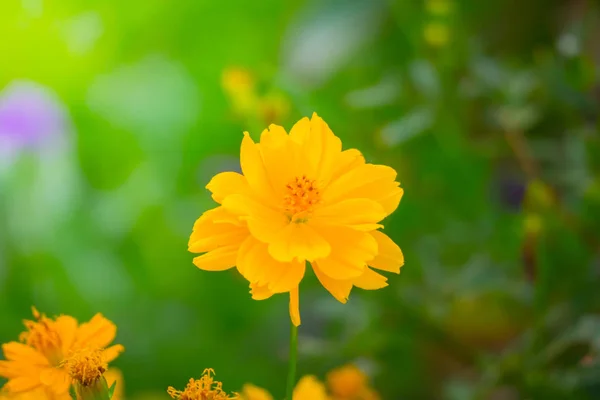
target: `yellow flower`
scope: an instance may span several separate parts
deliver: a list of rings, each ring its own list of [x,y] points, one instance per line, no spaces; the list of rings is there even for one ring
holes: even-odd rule
[[[293,394],[293,400],[329,400],[330,398],[327,394],[325,386],[316,377],[309,375],[300,379],[295,388]],[[273,397],[266,390],[250,384],[246,384],[243,388],[241,400],[273,400]]]
[[[441,47],[445,45],[449,42],[450,38],[450,32],[448,27],[446,24],[439,22],[432,22],[427,24],[424,31],[424,35],[426,42],[433,46],[437,47]]]
[[[95,315],[88,323],[79,324],[73,317],[63,315],[53,319],[47,317],[33,308],[34,321],[24,320],[27,330],[20,335],[20,342],[11,342],[4,344],[2,348],[6,360],[0,361],[0,376],[9,379],[2,389],[9,394],[22,394],[34,396],[39,400],[49,399],[54,400],[70,400],[68,391],[71,381],[66,362],[71,357],[79,351],[88,348],[104,348],[112,342],[116,334],[116,326],[100,314]],[[104,351],[105,362],[110,362],[118,356],[124,349],[122,345],[113,345]]]
[[[167,388],[168,393],[173,399],[182,400],[221,400],[238,399],[238,397],[235,393],[232,398],[222,390],[222,383],[218,381],[214,381],[212,375],[215,374],[213,369],[205,369],[201,378],[197,380],[193,379],[190,379],[184,391],[179,391],[172,387]]]
[[[255,113],[258,106],[258,100],[256,91],[254,78],[248,70],[238,67],[230,67],[223,71],[222,78],[222,86],[230,101],[235,112],[242,115]]]
[[[119,369],[115,368],[109,368],[104,375],[107,382],[108,387],[111,388],[114,384],[116,385],[111,400],[122,400],[124,397],[124,381],[122,373]]]
[[[372,268],[399,274],[404,259],[400,248],[387,236],[380,231],[382,220],[396,209],[404,192],[395,180],[396,172],[390,167],[366,163],[357,149],[342,150],[342,144],[321,118],[313,113],[312,119],[304,118],[294,125],[289,134],[280,126],[272,125],[262,133],[259,144],[254,142],[246,132],[241,145],[241,165],[243,174],[226,172],[216,175],[207,186],[219,206],[206,212],[196,221],[189,242],[189,251],[204,254],[194,258],[194,264],[202,270],[221,271],[235,266],[250,283],[252,297],[257,300],[266,299],[276,293],[290,293],[290,316],[295,325],[300,325],[298,286],[304,275],[306,262],[310,263],[321,284],[340,302],[345,303],[353,286],[365,289],[377,289],[387,286],[387,278],[375,272]]]
[[[377,394],[368,386],[368,378],[361,370],[354,365],[349,364],[335,369],[329,372],[327,376],[327,383],[333,398],[337,400],[374,400],[378,399]]]

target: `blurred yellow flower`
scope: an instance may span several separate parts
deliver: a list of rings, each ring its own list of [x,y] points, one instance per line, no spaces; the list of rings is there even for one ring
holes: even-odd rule
[[[294,389],[292,400],[328,400],[330,399],[326,391],[325,385],[312,375],[308,375],[300,379]],[[241,396],[241,400],[273,400],[273,397],[266,390],[250,384],[245,384]]]
[[[13,342],[5,343],[2,347],[6,360],[0,361],[0,376],[8,379],[2,390],[9,394],[30,395],[39,400],[49,399],[69,400],[69,391],[71,381],[66,361],[77,352],[87,348],[104,348],[112,342],[116,334],[116,326],[99,313],[88,322],[80,325],[73,317],[63,315],[53,319],[47,317],[33,308],[34,321],[24,320],[27,330],[20,335],[20,342]],[[114,345],[104,350],[103,356],[107,363],[115,359],[124,349],[122,345]]]
[[[448,27],[446,24],[439,22],[430,22],[425,26],[424,35],[426,42],[432,46],[437,47],[441,47],[445,45],[449,42],[450,36],[450,32]]]
[[[232,104],[235,113],[243,115],[255,113],[258,106],[258,97],[255,90],[255,83],[253,75],[246,69],[239,67],[231,67],[223,70],[221,83],[223,88]]]
[[[176,390],[175,388],[169,387],[167,391],[170,396],[174,399],[181,400],[225,400],[236,399],[240,398],[237,394],[229,395],[222,390],[222,383],[213,379],[215,373],[213,369],[205,369],[201,378],[197,380],[191,378],[183,391]]]
[[[369,387],[368,378],[359,368],[354,365],[350,364],[335,369],[329,372],[327,376],[327,384],[330,390],[332,397],[336,400],[376,400],[379,398],[375,391]]]
[[[189,252],[206,254],[194,258],[194,264],[202,270],[221,271],[237,266],[238,271],[250,282],[252,297],[257,300],[266,299],[276,293],[290,293],[290,317],[296,326],[300,324],[298,287],[305,274],[305,263],[309,261],[321,284],[340,302],[345,303],[354,285],[364,289],[378,289],[387,286],[387,278],[375,272],[372,268],[399,274],[404,259],[401,250],[390,238],[380,231],[382,220],[396,209],[404,192],[396,180],[396,171],[388,166],[367,164],[357,149],[342,150],[341,142],[321,118],[313,113],[312,119],[304,118],[294,125],[289,134],[281,127],[274,125],[263,131],[259,143],[255,143],[246,132],[241,145],[241,165],[243,174],[226,172],[216,175],[207,186],[219,206],[206,212],[196,221],[189,242]]]
[[[290,105],[288,99],[280,93],[272,93],[262,97],[259,101],[258,106],[259,112],[263,121],[268,124],[284,120],[288,115],[290,111]]]
[[[115,388],[111,400],[124,400],[124,380],[122,372],[116,368],[109,368],[104,375],[107,382],[108,387],[111,388],[115,383]]]
[[[435,15],[440,16],[444,16],[450,13],[451,10],[454,3],[450,0],[426,0],[426,8],[429,13]]]

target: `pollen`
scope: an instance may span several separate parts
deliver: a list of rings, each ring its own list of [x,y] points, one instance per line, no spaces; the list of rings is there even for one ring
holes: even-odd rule
[[[93,349],[84,349],[74,354],[64,362],[68,372],[73,381],[83,386],[90,386],[100,379],[107,369],[107,364],[103,356],[103,350],[98,348]]]
[[[305,222],[306,217],[308,217],[315,207],[321,200],[321,194],[316,185],[316,181],[309,179],[304,175],[300,177],[296,177],[287,184],[285,188],[284,203],[284,209],[287,215],[291,218],[293,222]]]
[[[213,368],[205,369],[201,378],[196,380],[191,377],[184,391],[180,391],[170,386],[167,391],[172,398],[178,400],[229,400],[238,399],[237,395],[230,396],[222,390],[222,383],[213,379],[214,371]]]
[[[46,317],[46,315],[41,313],[34,307],[32,309],[35,321],[27,320],[23,321],[27,331],[23,332],[19,337],[20,341],[34,348],[44,355],[55,367],[63,360],[62,347],[62,342],[59,334],[54,325],[54,321]]]

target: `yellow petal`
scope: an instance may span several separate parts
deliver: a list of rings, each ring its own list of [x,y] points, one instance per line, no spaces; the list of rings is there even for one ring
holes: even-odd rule
[[[20,376],[15,378],[11,379],[3,386],[3,390],[9,393],[16,393],[29,391],[34,389],[40,386],[41,384],[40,380],[33,377],[25,376]]]
[[[54,328],[58,334],[61,338],[61,342],[63,354],[68,354],[68,352],[71,348],[74,342],[78,327],[78,323],[76,319],[70,316],[63,315],[58,317],[54,323]]]
[[[362,289],[370,290],[374,290],[382,288],[388,286],[387,282],[387,278],[375,272],[369,268],[365,268],[365,269],[362,275],[354,279],[353,280],[353,284],[358,287]]]
[[[352,280],[338,280],[331,278],[324,273],[322,271],[320,267],[319,262],[313,262],[312,264],[315,274],[319,280],[322,285],[340,302],[345,304],[347,301],[352,288]]]
[[[54,393],[60,394],[68,391],[70,384],[70,378],[68,374],[64,369],[55,367],[48,367],[41,372],[40,377],[41,382],[45,385],[50,387]]]
[[[267,206],[258,202],[247,196],[239,195],[231,195],[224,200],[223,205],[227,210],[245,220],[252,235],[264,243],[269,243],[277,239],[280,233],[290,222],[283,213],[278,212]]]
[[[301,145],[295,142],[279,127],[273,132],[274,127],[272,124],[268,133],[264,132],[261,138],[260,146],[262,158],[274,192],[278,199],[282,199],[285,193],[286,185],[297,176],[307,174],[306,165],[306,158],[302,151]]]
[[[206,187],[212,193],[212,197],[217,203],[221,203],[225,197],[231,194],[248,194],[249,188],[246,178],[242,175],[236,172],[222,172],[213,177]]]
[[[340,176],[357,167],[366,163],[364,157],[360,151],[356,149],[349,149],[344,151],[343,151],[338,155],[337,160],[336,166],[333,173],[332,180],[339,178]]]
[[[122,400],[124,396],[124,381],[122,372],[116,368],[109,368],[104,375],[109,388],[115,384],[115,388],[111,400]]]
[[[109,347],[105,349],[103,355],[106,362],[108,363],[112,361],[118,357],[125,349],[122,345],[118,344]]]
[[[275,199],[273,189],[269,181],[267,174],[261,155],[259,145],[255,144],[247,132],[245,132],[241,147],[240,162],[243,173],[250,187],[255,195],[269,204]]]
[[[308,375],[310,376],[305,376],[299,380],[294,390],[293,395],[293,400],[328,400],[329,398],[324,384],[319,381],[316,377]]]
[[[372,200],[366,199],[347,199],[339,202],[317,208],[313,214],[313,218],[315,222],[320,224],[348,226],[363,230],[370,230],[379,225],[377,223],[386,217],[386,212],[380,204]]]
[[[240,245],[238,244],[221,247],[194,258],[193,263],[200,269],[208,271],[221,271],[226,270],[235,266],[237,256]]]
[[[290,291],[290,296],[289,311],[291,320],[295,327],[301,324],[300,312],[299,307],[299,292],[298,287]]]
[[[256,386],[248,383],[243,385],[242,392],[242,396],[243,400],[273,400],[273,398],[268,391],[262,388]]]
[[[349,170],[333,181],[323,192],[323,202],[328,204],[337,202],[343,199],[356,198],[365,198],[379,202],[385,210],[387,215],[394,211],[398,204],[402,195],[403,191],[398,188],[398,184],[395,180],[397,174],[393,168],[387,166],[370,164],[363,164]]]
[[[399,273],[404,263],[404,257],[400,248],[385,234],[379,231],[374,231],[370,233],[377,242],[378,246],[378,253],[376,257],[368,263],[371,267],[385,271],[396,273]]]
[[[269,246],[268,250],[272,257],[279,261],[285,262],[289,262],[295,259],[302,263],[306,260],[310,261],[328,256],[331,250],[329,243],[314,229],[306,223],[292,223],[285,227]]]
[[[38,365],[47,365],[48,361],[45,356],[33,348],[22,343],[16,342],[8,342],[10,343],[3,344],[2,348],[5,358],[10,361],[11,360]]]
[[[331,246],[331,253],[327,257],[318,259],[319,266],[322,271],[331,278],[336,279],[344,280],[358,277],[363,273],[368,262],[374,259],[378,252],[378,248],[376,240],[368,233],[341,226],[337,227],[321,226],[317,230]]]
[[[237,263],[238,270],[250,283],[254,283],[258,285],[267,285],[270,292],[275,293],[287,292],[297,286],[303,277],[305,269],[304,263],[296,262],[281,262],[276,260],[269,254],[267,245],[258,241],[254,237],[249,237],[242,245],[238,254]]]
[[[78,349],[88,347],[92,347],[103,348],[109,345],[115,338],[117,329],[116,325],[104,317],[102,314],[98,313],[88,322],[80,325],[76,333],[74,347]]]
[[[251,282],[250,286],[251,290],[250,292],[252,296],[252,299],[257,300],[263,300],[271,297],[274,294],[268,289],[267,285],[259,285]]]
[[[194,225],[193,230],[188,243],[188,251],[195,253],[200,253],[210,251],[225,246],[240,244],[249,234],[248,229],[244,226],[240,226],[229,223],[216,222],[212,219],[224,213],[214,213],[208,212],[198,219]],[[218,207],[220,210],[224,207]]]

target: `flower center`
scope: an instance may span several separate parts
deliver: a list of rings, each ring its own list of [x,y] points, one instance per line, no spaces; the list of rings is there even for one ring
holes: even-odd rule
[[[286,185],[283,205],[285,212],[292,221],[297,223],[306,222],[306,219],[313,210],[314,206],[318,204],[321,200],[321,195],[316,185],[316,181],[309,179],[304,175],[301,177],[296,177],[293,179]]]
[[[58,366],[63,359],[62,349],[61,351],[62,343],[59,333],[53,328],[54,321],[48,318],[43,314],[39,313],[34,307],[33,314],[36,321],[24,321],[27,331],[20,334],[20,340],[26,344],[34,348],[43,354],[53,366]]]
[[[102,349],[97,348],[95,349],[84,349],[74,354],[65,361],[66,368],[73,381],[78,383],[83,386],[92,386],[97,380],[101,378],[104,373],[107,369],[107,364],[104,359]]]
[[[238,397],[231,397],[224,392],[222,388],[222,383],[213,379],[214,370],[210,368],[204,370],[203,375],[200,379],[190,379],[184,391],[179,391],[172,387],[168,387],[168,393],[173,399],[182,400],[224,400],[235,399]]]

